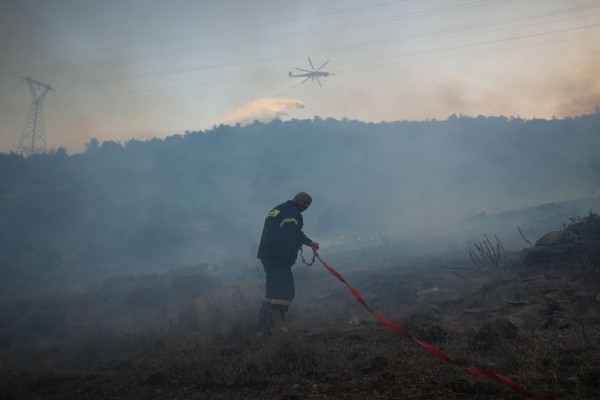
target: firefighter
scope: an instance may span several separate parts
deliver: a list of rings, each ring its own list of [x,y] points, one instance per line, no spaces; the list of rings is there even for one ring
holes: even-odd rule
[[[315,249],[319,249],[319,244],[308,238],[303,232],[303,218],[301,214],[312,204],[312,198],[308,193],[300,192],[293,198],[273,208],[266,216],[263,229],[257,257],[261,260],[266,276],[266,294],[259,312],[259,326],[262,333],[270,336],[276,331],[284,332],[288,330],[282,325],[284,317],[290,306],[295,294],[294,280],[291,268],[296,261],[299,249],[303,245],[309,246]]]

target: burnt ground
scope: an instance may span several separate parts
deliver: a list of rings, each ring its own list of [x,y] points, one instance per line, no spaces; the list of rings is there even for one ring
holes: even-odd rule
[[[114,285],[77,295],[64,295],[49,299],[16,303],[4,309],[0,327],[1,399],[427,399],[525,399],[529,396],[514,392],[498,380],[474,376],[433,356],[418,344],[379,323],[346,289],[317,262],[313,267],[295,266],[297,296],[286,320],[290,332],[267,339],[257,336],[256,316],[264,285],[257,274],[243,283],[223,285],[198,297],[176,297],[163,304],[155,298],[163,292],[138,286],[122,297]],[[549,260],[531,265],[525,262],[523,254],[515,254],[507,263],[490,268],[473,268],[472,259],[424,260],[378,268],[370,266],[348,269],[332,264],[363,295],[370,307],[424,341],[444,351],[461,366],[492,371],[513,379],[531,393],[571,399],[593,399],[600,391],[600,287],[598,269],[580,257]],[[51,318],[38,310],[47,310]]]

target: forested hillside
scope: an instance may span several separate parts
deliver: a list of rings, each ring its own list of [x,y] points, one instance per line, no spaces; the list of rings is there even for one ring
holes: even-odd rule
[[[0,272],[3,284],[2,295],[14,295],[11,283],[28,281],[34,288],[48,283],[163,269],[175,266],[217,261],[232,257],[254,258],[264,212],[302,190],[314,195],[313,207],[305,213],[306,232],[329,247],[346,241],[386,236],[399,240],[416,237],[450,238],[457,240],[486,228],[480,225],[475,229],[467,223],[478,218],[544,204],[596,197],[600,182],[600,113],[588,115],[561,120],[525,120],[517,118],[453,116],[444,121],[372,123],[326,119],[259,122],[243,127],[220,126],[205,132],[192,132],[143,142],[135,140],[124,143],[89,141],[85,153],[69,155],[64,149],[27,158],[12,153],[0,155]]]

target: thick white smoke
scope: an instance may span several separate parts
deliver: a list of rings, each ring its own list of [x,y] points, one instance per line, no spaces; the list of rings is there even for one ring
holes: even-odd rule
[[[287,111],[293,109],[298,109],[306,107],[301,101],[295,99],[281,98],[274,99],[272,98],[265,98],[253,101],[239,108],[224,118],[222,122],[223,124],[232,125],[239,123],[242,125],[250,124],[256,120],[263,122],[268,122],[278,117],[286,116],[288,115]]]

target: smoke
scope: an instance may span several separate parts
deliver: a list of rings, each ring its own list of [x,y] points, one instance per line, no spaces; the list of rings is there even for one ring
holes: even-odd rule
[[[289,115],[286,111],[292,109],[300,109],[306,106],[299,100],[284,98],[275,99],[267,98],[256,100],[241,107],[225,117],[222,122],[223,124],[234,125],[238,123],[243,125],[251,123],[257,120],[263,122],[268,122],[276,118]]]
[[[594,56],[575,65],[576,70],[570,72],[570,74],[565,73],[563,77],[557,77],[557,88],[564,96],[557,96],[555,103],[555,116],[562,117],[575,116],[593,112],[600,106],[600,84],[596,78],[596,72],[598,61],[597,50]]]

